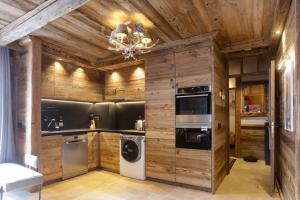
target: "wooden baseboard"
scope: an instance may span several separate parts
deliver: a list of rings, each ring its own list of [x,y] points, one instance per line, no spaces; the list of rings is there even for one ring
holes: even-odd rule
[[[192,189],[199,190],[212,193],[212,189],[210,188],[203,187],[199,186],[190,185],[176,182],[168,181],[155,178],[153,178],[147,177],[146,180],[162,183],[176,186]]]

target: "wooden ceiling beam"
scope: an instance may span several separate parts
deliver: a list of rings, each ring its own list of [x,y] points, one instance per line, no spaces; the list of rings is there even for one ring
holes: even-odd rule
[[[108,71],[115,70],[127,67],[131,67],[135,66],[144,65],[144,61],[142,60],[131,60],[129,61],[121,62],[113,64],[100,67],[97,68],[98,70],[103,71]]]
[[[252,40],[240,42],[233,43],[227,46],[226,46],[222,49],[221,50],[222,53],[228,53],[237,52],[245,50],[251,50],[257,48],[266,47],[270,46],[271,42],[270,40],[259,39],[257,40]]]
[[[55,42],[55,41],[50,40],[43,38],[42,41],[44,46],[48,47],[55,50],[59,52],[61,51],[66,52],[71,55],[72,55],[81,59],[87,60],[94,65],[97,65],[99,61],[99,57],[94,56],[83,51],[78,51],[74,50],[63,44]]]
[[[80,57],[73,54],[57,46],[49,44],[50,43],[44,42],[43,43],[43,55],[45,55],[54,59],[58,61],[62,61],[68,63],[69,63],[86,68],[92,69],[96,69],[97,67],[97,65],[91,61]]]
[[[68,63],[81,67],[89,69],[93,69],[96,70],[96,66],[92,63],[89,61],[75,56],[68,53],[64,51],[58,51],[54,49],[52,49],[46,46],[43,46],[43,55],[58,61],[59,62],[63,62]]]
[[[268,47],[264,47],[266,48],[259,48],[247,51],[234,52],[226,54],[226,58],[230,59],[235,58],[241,58],[245,57],[261,55],[270,53],[270,48]]]
[[[48,23],[80,7],[90,0],[48,0],[38,6],[34,9],[23,15],[0,30],[0,46],[4,46],[23,37],[44,26]]]

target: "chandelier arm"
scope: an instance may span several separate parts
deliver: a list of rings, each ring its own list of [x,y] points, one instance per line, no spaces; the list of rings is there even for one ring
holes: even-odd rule
[[[156,42],[151,45],[144,48],[144,49],[148,49],[152,48],[158,44],[159,42],[159,38]]]

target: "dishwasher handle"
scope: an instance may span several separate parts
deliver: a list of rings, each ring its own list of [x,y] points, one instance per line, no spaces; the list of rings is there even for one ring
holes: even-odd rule
[[[80,143],[84,143],[88,141],[85,139],[83,140],[76,140],[66,141],[63,143],[68,144]]]

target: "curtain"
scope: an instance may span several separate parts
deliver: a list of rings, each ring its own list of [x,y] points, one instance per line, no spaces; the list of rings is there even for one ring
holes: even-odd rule
[[[0,163],[7,162],[13,162],[15,159],[15,151],[14,132],[13,125],[12,104],[12,98],[11,75],[11,71],[10,60],[9,49],[0,46]]]

